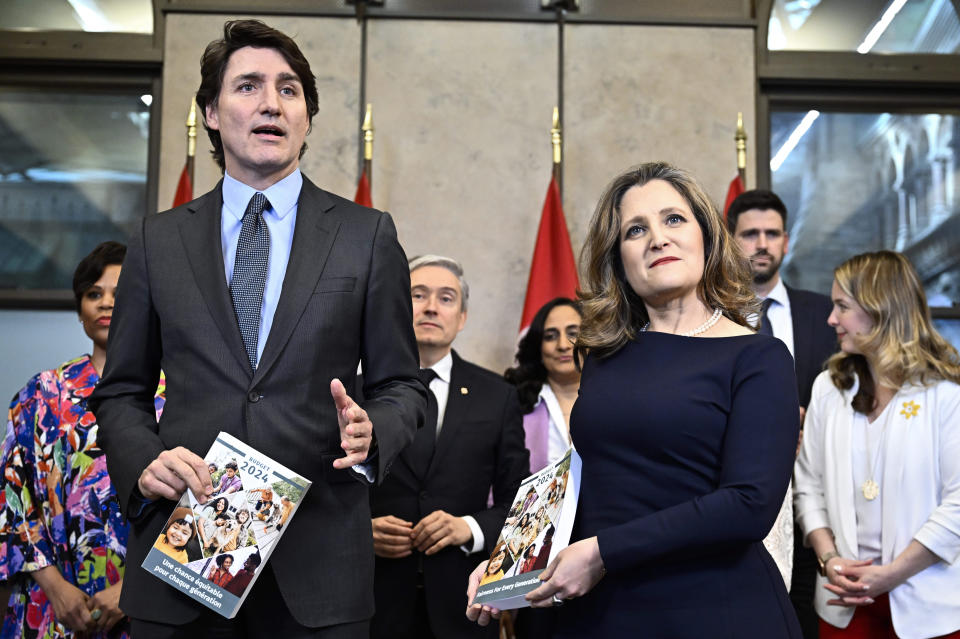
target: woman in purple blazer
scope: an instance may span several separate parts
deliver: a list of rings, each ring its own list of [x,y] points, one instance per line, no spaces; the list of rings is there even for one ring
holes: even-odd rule
[[[505,371],[504,378],[516,386],[524,418],[526,445],[530,452],[531,472],[537,472],[564,454],[571,444],[569,432],[569,416],[579,391],[580,372],[575,363],[573,347],[579,332],[582,319],[578,304],[569,298],[557,297],[541,307],[534,317],[526,335],[520,340],[516,358],[518,365]]]

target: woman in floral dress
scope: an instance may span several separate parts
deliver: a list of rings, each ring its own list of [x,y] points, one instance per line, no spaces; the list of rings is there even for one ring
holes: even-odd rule
[[[108,476],[105,457],[97,443],[97,423],[85,405],[102,373],[115,291],[126,247],[116,242],[104,242],[80,262],[74,274],[73,286],[80,323],[93,342],[92,352],[34,376],[12,399],[2,450],[0,490],[0,579],[9,581],[12,590],[0,637],[70,637],[82,633],[96,637],[128,637],[128,623],[118,605],[124,571],[127,534],[116,495]],[[160,415],[164,383],[161,379],[155,407]]]

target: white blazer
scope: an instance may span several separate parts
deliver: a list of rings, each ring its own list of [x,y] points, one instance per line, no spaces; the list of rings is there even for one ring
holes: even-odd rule
[[[884,439],[884,465],[880,491],[882,503],[881,564],[890,564],[914,538],[943,560],[917,574],[889,592],[892,621],[897,635],[904,639],[925,639],[960,630],[960,443],[960,385],[942,381],[927,387],[906,387],[892,398],[894,412]],[[856,559],[858,549],[852,464],[851,435],[854,413],[851,403],[858,386],[842,392],[835,387],[827,370],[816,377],[805,421],[803,443],[794,473],[794,507],[796,519],[805,537],[813,530],[824,527],[832,529],[840,556]],[[818,575],[814,604],[819,616],[832,625],[843,628],[849,624],[855,609],[825,603],[835,596],[823,587],[827,580]]]

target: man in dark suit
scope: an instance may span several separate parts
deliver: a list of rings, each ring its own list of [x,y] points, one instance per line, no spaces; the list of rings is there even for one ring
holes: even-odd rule
[[[786,286],[780,277],[779,270],[789,245],[789,237],[786,231],[787,209],[779,197],[771,191],[757,189],[744,192],[731,203],[727,215],[728,228],[751,263],[755,293],[764,301],[759,330],[781,339],[787,346],[794,358],[802,424],[814,380],[824,368],[824,363],[837,348],[836,333],[826,322],[833,305],[828,296]],[[815,639],[818,635],[816,614],[813,608],[813,593],[817,563],[812,551],[804,547],[800,529],[795,526],[793,566],[790,593],[806,639]]]
[[[145,219],[131,241],[119,286],[104,376],[90,402],[100,425],[100,442],[109,459],[109,473],[131,526],[121,607],[133,619],[133,635],[141,638],[198,636],[367,637],[373,609],[373,558],[368,497],[369,484],[385,476],[394,457],[410,442],[427,406],[425,387],[419,381],[405,258],[389,215],[359,206],[314,186],[297,168],[318,102],[315,78],[294,40],[256,20],[226,22],[223,39],[210,43],[203,56],[197,101],[225,176],[214,190],[183,206]],[[149,548],[180,495],[189,487],[201,501],[214,492],[207,466],[201,458],[222,429],[314,482],[235,620],[226,620],[139,568]],[[162,367],[167,375],[167,413],[157,424],[151,399]],[[359,361],[365,370],[364,405],[351,400]]]
[[[427,422],[401,456],[387,479],[371,491],[372,524],[376,557],[375,591],[376,607],[371,636],[377,639],[456,639],[462,637],[497,636],[496,629],[485,629],[469,622],[463,613],[467,580],[472,570],[491,552],[520,483],[529,473],[529,458],[524,443],[521,412],[514,387],[495,374],[461,359],[450,347],[467,319],[468,290],[459,262],[441,256],[423,256],[410,261],[413,320],[423,378],[437,401],[431,401]]]

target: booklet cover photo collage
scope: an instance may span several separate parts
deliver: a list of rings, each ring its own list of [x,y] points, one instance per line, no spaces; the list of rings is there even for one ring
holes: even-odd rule
[[[182,497],[160,533],[143,564],[144,569],[225,617],[232,618],[288,525],[311,482],[295,474],[226,433],[221,432],[205,458],[213,480],[214,492],[210,500],[200,503],[189,489]]]
[[[503,609],[522,607],[529,605],[522,596],[539,586],[539,575],[559,552],[568,545],[576,510],[581,466],[579,456],[572,447],[561,459],[523,481],[512,505],[479,585],[474,601]]]

